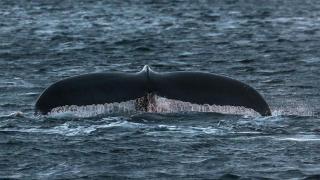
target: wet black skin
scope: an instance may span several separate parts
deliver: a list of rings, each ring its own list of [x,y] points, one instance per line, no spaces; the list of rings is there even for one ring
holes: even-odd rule
[[[64,79],[53,84],[46,89],[39,97],[36,103],[36,113],[46,114],[56,107],[68,105],[76,105],[80,106],[84,105],[101,104],[117,102],[122,102],[130,100],[136,100],[138,110],[149,111],[147,106],[152,99],[149,94],[156,95],[170,99],[178,100],[198,104],[220,105],[241,106],[252,109],[264,116],[269,116],[271,113],[269,106],[260,94],[253,88],[248,85],[236,80],[226,77],[209,73],[197,72],[177,72],[159,73],[153,71],[146,65],[141,72],[135,73],[101,73],[87,74]]]

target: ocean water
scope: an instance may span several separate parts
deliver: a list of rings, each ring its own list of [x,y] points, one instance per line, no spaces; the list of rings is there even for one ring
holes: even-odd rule
[[[22,1],[0,0],[0,179],[320,179],[320,50],[320,0],[272,0],[264,1],[246,0],[180,1],[176,0],[158,1],[147,0],[125,1],[72,0],[30,1]],[[37,98],[43,90],[51,84],[63,78],[86,73],[101,72],[138,72],[146,63],[159,72],[180,71],[202,71],[224,75],[237,79],[250,85],[259,91],[270,105],[273,115],[269,117],[262,117],[244,110],[240,113],[235,113],[225,110],[216,112],[124,113],[95,113],[99,108],[80,109],[78,114],[63,112],[53,114],[49,116],[34,116],[34,105]]]

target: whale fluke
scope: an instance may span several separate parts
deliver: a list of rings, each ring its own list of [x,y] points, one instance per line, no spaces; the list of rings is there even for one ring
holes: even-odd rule
[[[118,102],[122,102],[130,100],[142,99],[147,100],[151,93],[152,94],[170,99],[178,100],[198,104],[240,106],[252,109],[264,116],[269,116],[271,113],[269,106],[260,94],[253,88],[239,81],[226,77],[209,73],[197,72],[179,72],[159,73],[153,71],[146,65],[141,72],[135,73],[99,73],[87,74],[64,79],[53,84],[46,89],[39,97],[35,105],[36,111],[42,114],[47,114],[54,108],[69,105],[75,105],[80,106]],[[140,110],[147,108],[139,108]]]

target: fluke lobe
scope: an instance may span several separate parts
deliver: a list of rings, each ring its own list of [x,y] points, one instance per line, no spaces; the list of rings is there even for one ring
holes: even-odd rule
[[[269,106],[260,94],[253,88],[239,81],[226,77],[209,73],[197,72],[177,72],[159,73],[152,70],[146,65],[139,73],[99,73],[87,74],[68,78],[57,82],[48,87],[39,97],[36,103],[36,112],[43,114],[47,114],[54,108],[69,105],[75,105],[80,106],[118,102],[140,99],[149,99],[150,94],[172,99],[198,104],[240,106],[252,109],[264,116],[269,116],[271,113]],[[149,102],[141,103],[147,105]],[[142,107],[140,110],[147,109]]]

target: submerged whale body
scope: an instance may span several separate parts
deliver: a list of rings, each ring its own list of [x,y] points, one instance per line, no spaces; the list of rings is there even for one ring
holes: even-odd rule
[[[159,73],[153,71],[146,65],[141,72],[135,73],[99,73],[87,74],[64,79],[53,84],[44,91],[39,97],[36,103],[36,112],[43,114],[47,114],[54,108],[71,105],[83,106],[90,105],[129,101],[130,100],[136,100],[137,104],[137,109],[143,111],[148,111],[148,104],[152,103],[154,95],[170,99],[199,104],[203,104],[225,106],[239,106],[252,109],[264,116],[272,115],[268,105],[261,95],[253,88],[239,81],[226,77],[209,73],[197,72],[177,72]]]

